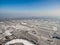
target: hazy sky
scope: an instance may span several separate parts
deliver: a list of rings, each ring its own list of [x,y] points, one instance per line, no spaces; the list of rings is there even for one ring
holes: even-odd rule
[[[13,17],[26,16],[42,16],[40,15],[44,16],[48,15],[49,16],[60,16],[60,0],[0,0],[0,17],[7,17],[5,16],[9,17]]]

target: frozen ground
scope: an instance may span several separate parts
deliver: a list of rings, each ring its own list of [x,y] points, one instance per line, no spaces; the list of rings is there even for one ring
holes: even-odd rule
[[[29,45],[30,44],[30,45],[34,45],[35,44],[35,45],[60,45],[60,21],[56,21],[56,20],[53,21],[52,20],[34,19],[31,20],[31,19],[28,19],[28,20],[27,19],[26,20],[9,20],[9,21],[2,21],[0,22],[0,43],[1,45],[9,45],[9,42],[12,42],[12,41],[14,42],[15,40],[18,40],[16,42],[18,41],[18,42],[21,42],[24,43],[25,45]],[[27,41],[24,40],[27,40]],[[29,42],[26,42],[29,41]],[[28,43],[30,43],[28,44]],[[25,41],[25,42],[24,41]],[[30,44],[31,43],[31,44]]]

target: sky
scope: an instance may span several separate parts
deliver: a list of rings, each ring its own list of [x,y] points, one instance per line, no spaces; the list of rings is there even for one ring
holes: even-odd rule
[[[43,16],[60,16],[60,0],[0,0],[0,18],[3,17],[19,17],[24,16],[22,17],[27,16],[25,17],[34,16],[38,16],[36,17]]]

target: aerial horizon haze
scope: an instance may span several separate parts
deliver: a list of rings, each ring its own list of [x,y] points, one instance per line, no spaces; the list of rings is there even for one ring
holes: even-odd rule
[[[0,0],[0,19],[2,17],[6,18],[7,17],[31,17],[36,16],[34,17],[47,16],[55,16],[59,17],[60,15],[60,0]]]

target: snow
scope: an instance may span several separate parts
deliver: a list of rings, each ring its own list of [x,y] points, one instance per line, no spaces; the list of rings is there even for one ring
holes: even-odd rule
[[[5,36],[11,36],[13,34],[9,33],[13,31],[11,29],[9,32],[9,30],[6,31],[2,34]]]
[[[10,41],[5,44],[6,45],[17,43],[23,43],[25,45],[36,45],[26,40],[22,39],[14,39]]]
[[[53,29],[55,31],[57,31],[57,27],[54,26]]]

